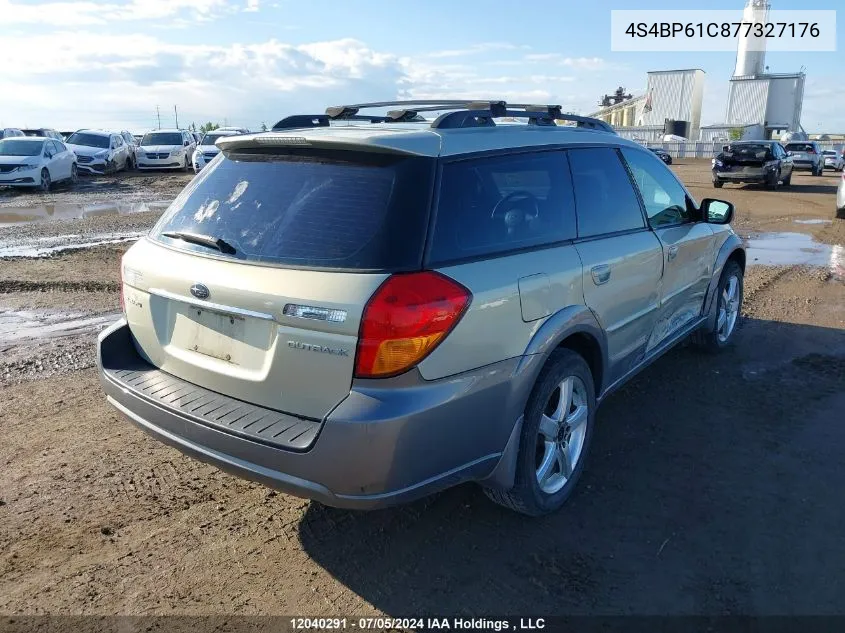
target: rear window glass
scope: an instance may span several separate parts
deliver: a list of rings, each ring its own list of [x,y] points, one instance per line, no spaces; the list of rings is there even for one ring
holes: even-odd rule
[[[773,155],[773,145],[762,143],[757,144],[749,143],[742,144],[735,144],[729,146],[726,153],[736,157],[749,158],[764,158]]]
[[[799,151],[803,152],[810,151],[816,151],[812,144],[800,143],[791,143],[786,146],[787,150],[792,151]]]
[[[566,156],[562,151],[518,154],[458,161],[443,164],[439,200],[429,259],[431,263],[442,263],[557,242],[575,238],[576,228],[573,197]]]
[[[368,270],[407,270],[420,268],[434,168],[434,159],[349,151],[287,150],[273,148],[227,154],[208,166],[188,188],[180,194],[152,231],[153,238],[178,248],[217,256],[296,267]],[[236,252],[225,254],[211,248],[161,234],[184,231],[226,241]]]

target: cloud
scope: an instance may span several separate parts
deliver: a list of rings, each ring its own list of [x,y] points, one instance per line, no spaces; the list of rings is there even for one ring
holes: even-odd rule
[[[440,58],[461,57],[496,51],[510,51],[530,48],[527,46],[519,46],[511,43],[503,42],[487,42],[472,45],[466,48],[436,51],[427,54],[426,57],[435,59]]]
[[[525,55],[523,59],[530,62],[541,62],[555,65],[559,65],[577,69],[588,70],[603,70],[612,66],[606,60],[599,57],[571,57],[565,56],[559,53],[537,53]]]
[[[0,94],[16,94],[15,108],[5,108],[1,115],[5,124],[34,125],[34,120],[49,121],[50,126],[150,128],[158,104],[169,118],[176,103],[179,107],[181,121],[229,118],[250,125],[299,111],[320,111],[332,103],[396,97],[407,70],[398,56],[373,50],[358,40],[349,39],[293,45],[273,39],[253,44],[209,45],[173,44],[149,35],[104,35],[93,32],[58,32],[38,36],[0,35],[0,66],[6,69],[0,76]]]
[[[0,0],[0,17],[5,28],[13,24],[46,25],[67,27],[78,26],[103,25],[118,21],[158,20],[178,16],[186,16],[195,21],[206,21],[222,15],[236,11],[244,5],[240,0],[236,5],[226,0],[134,0],[121,4],[110,2],[100,3],[86,0],[65,2],[27,3],[16,0]],[[246,0],[245,10],[257,10],[258,6],[257,0]]]

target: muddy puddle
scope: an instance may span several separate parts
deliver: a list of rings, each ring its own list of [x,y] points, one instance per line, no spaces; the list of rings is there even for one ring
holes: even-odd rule
[[[0,210],[0,227],[24,224],[120,215],[155,211],[162,212],[169,206],[170,200],[162,201],[136,202],[107,202],[83,204],[77,203],[54,203],[22,207],[5,207]]]
[[[811,235],[800,233],[784,232],[780,233],[767,233],[751,236],[745,239],[747,251],[747,261],[749,265],[764,265],[768,266],[789,265],[804,265],[828,268],[836,275],[845,275],[845,247],[838,245],[830,245],[816,242]]]
[[[796,224],[809,225],[819,225],[832,224],[833,221],[828,219],[796,219],[792,222]]]
[[[129,232],[121,232],[94,234],[85,236],[72,234],[40,237],[36,238],[9,239],[0,241],[0,258],[6,258],[43,257],[65,251],[91,248],[103,245],[134,241],[145,235],[147,231],[133,231]]]
[[[55,311],[11,310],[0,308],[0,344],[18,343],[33,339],[43,341],[47,339],[96,332],[115,321],[119,316],[118,312],[95,316],[77,313]]]

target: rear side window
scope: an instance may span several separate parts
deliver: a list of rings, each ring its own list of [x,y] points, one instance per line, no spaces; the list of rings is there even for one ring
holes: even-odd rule
[[[631,183],[630,178],[615,149],[604,148],[575,149],[568,152],[576,200],[579,237],[591,237],[603,234],[642,228],[645,226],[639,201]]]
[[[573,195],[565,152],[551,151],[479,158],[449,162],[443,165],[436,219],[431,241],[429,263],[438,264],[525,248],[550,244],[574,238],[576,233]]]
[[[176,199],[154,228],[151,237],[176,248],[217,256],[296,267],[365,270],[407,270],[420,268],[431,195],[435,159],[366,152],[308,150],[273,148],[228,153],[210,165]],[[236,250],[230,254],[161,234],[169,232],[187,232],[224,240]]]

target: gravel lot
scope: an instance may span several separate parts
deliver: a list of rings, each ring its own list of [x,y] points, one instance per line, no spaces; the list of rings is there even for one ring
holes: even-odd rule
[[[792,188],[776,191],[733,185],[713,190],[706,161],[681,161],[675,168],[697,197],[720,197],[737,204],[736,230],[753,240],[769,232],[800,234],[807,243],[781,254],[778,265],[763,265],[771,253],[753,250],[747,275],[744,318],[733,348],[711,357],[685,347],[674,350],[609,399],[600,411],[591,456],[578,489],[563,512],[535,521],[496,508],[471,484],[403,508],[352,514],[277,493],[190,459],[142,434],[106,405],[93,368],[93,336],[117,309],[119,244],[0,261],[0,577],[0,614],[385,614],[397,616],[513,613],[552,614],[845,614],[845,510],[842,501],[845,479],[845,221],[834,221],[835,174],[794,176]],[[0,192],[0,223],[40,205],[171,200],[190,177],[135,174],[44,196]],[[79,244],[100,235],[146,231],[159,211],[123,215],[117,212],[0,228],[0,250],[23,244]]]

